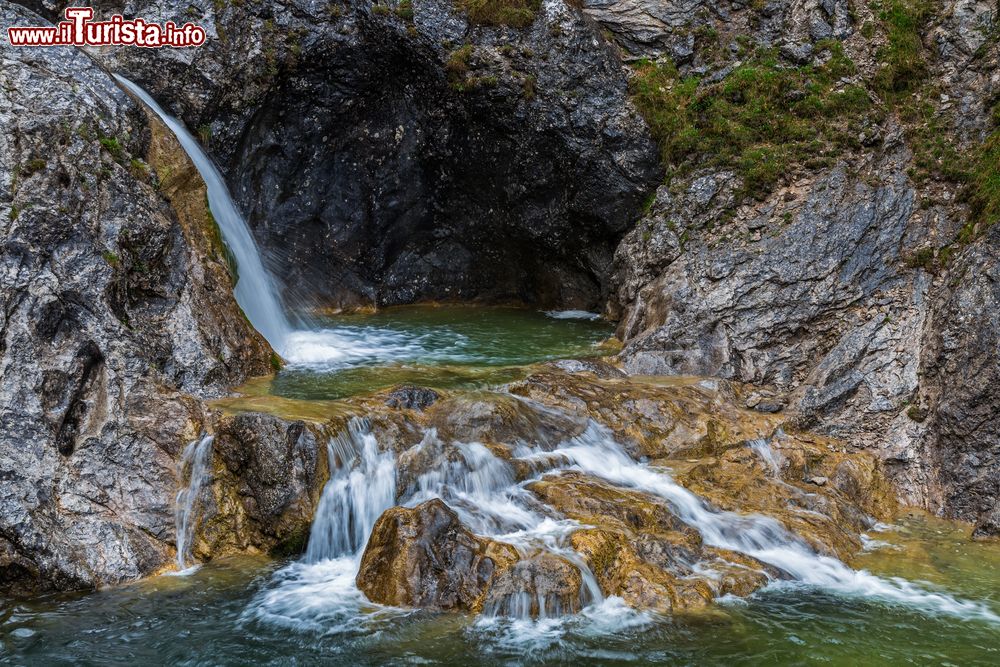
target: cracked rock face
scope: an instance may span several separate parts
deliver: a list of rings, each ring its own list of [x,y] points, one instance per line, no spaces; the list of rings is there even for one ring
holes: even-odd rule
[[[612,268],[610,315],[620,319],[619,335],[626,344],[620,358],[626,371],[639,374],[708,374],[771,387],[777,397],[755,405],[784,412],[810,428],[840,437],[880,455],[905,502],[980,524],[983,534],[993,525],[998,499],[995,421],[1000,417],[991,382],[996,370],[998,327],[993,284],[998,240],[995,229],[971,242],[957,241],[971,214],[962,202],[960,184],[912,179],[913,146],[890,112],[876,127],[863,127],[858,146],[829,168],[805,169],[760,201],[738,199],[740,177],[723,167],[703,169],[659,189],[650,210],[618,246]],[[726,3],[656,5],[622,2],[585,4],[585,8],[632,57],[669,52],[683,73],[720,81],[738,60],[732,36],[740,33],[758,45],[776,47],[788,65],[816,62],[815,41],[831,36],[840,39],[858,67],[857,81],[869,80],[879,67],[872,44],[856,32],[862,21],[873,20],[862,12],[852,23],[843,2],[770,3],[761,9]],[[995,24],[995,8],[966,0],[947,4],[934,18],[924,45],[930,50],[931,80],[941,85],[937,108],[966,149],[982,139],[990,125],[989,110],[1000,80],[996,73],[997,52],[982,40],[984,27]],[[676,52],[690,28],[715,29],[724,50],[678,58]],[[945,246],[955,253],[947,267],[918,259]]]
[[[14,49],[0,42],[0,224],[3,228],[0,271],[0,590],[25,592],[41,588],[79,588],[118,582],[150,574],[172,558],[174,535],[173,504],[177,490],[176,459],[186,443],[198,436],[205,418],[198,397],[218,396],[231,384],[268,369],[269,347],[248,325],[232,299],[230,274],[207,240],[204,189],[181,151],[86,55],[74,49]],[[37,25],[41,18],[6,4],[0,8],[3,25]]]
[[[560,2],[545,3],[533,25],[525,29],[473,27],[447,0],[415,2],[413,20],[374,10],[369,2],[353,2],[331,9],[290,1],[202,8],[216,32],[205,46],[189,56],[123,50],[103,56],[111,67],[126,72],[195,128],[202,127],[210,149],[224,166],[235,195],[292,302],[329,309],[438,300],[522,301],[582,308],[599,308],[607,269],[614,247],[659,177],[655,146],[627,99],[625,69],[585,16]],[[174,4],[149,2],[140,13],[157,19],[182,18]]]
[[[936,501],[961,516],[977,522],[977,534],[1000,536],[1000,435],[1000,330],[1000,228],[995,227],[952,267],[953,280],[935,302],[923,370],[925,377],[921,404],[927,406],[930,444],[928,454],[942,481]]]

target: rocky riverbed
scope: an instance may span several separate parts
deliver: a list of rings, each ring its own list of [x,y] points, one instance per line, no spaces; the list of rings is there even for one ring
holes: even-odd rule
[[[108,587],[199,562],[261,554],[289,559],[244,613],[259,623],[369,623],[371,604],[517,619],[584,618],[595,609],[682,615],[790,583],[991,624],[998,613],[986,603],[849,568],[871,538],[905,506],[968,522],[976,539],[993,539],[999,530],[997,254],[995,6],[974,1],[856,6],[845,2],[748,4],[528,3],[497,15],[449,2],[281,2],[95,3],[99,11],[206,24],[210,39],[200,50],[22,49],[0,43],[0,220],[4,226],[0,289],[0,588],[7,595]],[[327,397],[242,396],[238,386],[273,373],[328,373],[379,359],[385,342],[321,317],[427,302],[517,304],[563,318],[603,316],[617,325],[617,340],[584,357],[532,365],[548,355],[525,349],[528,361],[470,372],[399,362],[385,381]],[[221,170],[256,263],[242,263],[214,217],[200,171],[160,116],[116,84],[111,70],[135,81],[186,126]],[[290,340],[264,340],[233,297],[242,270],[272,279]],[[5,26],[54,20],[64,2],[0,3]],[[345,604],[306,620],[299,608],[318,587]],[[397,347],[428,344],[417,335]]]

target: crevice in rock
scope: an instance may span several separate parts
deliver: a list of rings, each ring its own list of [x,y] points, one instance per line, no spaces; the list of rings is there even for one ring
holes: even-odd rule
[[[60,453],[65,456],[71,455],[76,447],[76,440],[89,407],[87,399],[104,364],[104,356],[92,341],[88,341],[77,354],[73,364],[73,371],[67,376],[77,378],[56,435],[55,442]]]

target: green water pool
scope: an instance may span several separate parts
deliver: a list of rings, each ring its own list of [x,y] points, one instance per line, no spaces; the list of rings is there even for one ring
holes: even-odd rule
[[[0,607],[0,664],[82,665],[219,665],[544,664],[819,665],[994,665],[1000,663],[1000,628],[990,622],[922,612],[906,606],[844,597],[809,588],[779,587],[761,591],[744,601],[723,602],[708,612],[671,618],[650,616],[639,624],[624,624],[595,632],[593,624],[577,627],[571,622],[536,622],[517,628],[495,628],[463,615],[416,613],[396,615],[353,632],[328,633],[279,627],[246,618],[246,609],[283,563],[241,557],[208,564],[189,577],[164,576],[91,594],[55,595],[23,601],[4,601]],[[922,579],[949,592],[989,603],[1000,612],[1000,543],[979,543],[968,540],[969,528],[914,514],[871,537],[882,544],[858,558],[856,565],[882,575]]]
[[[310,400],[337,399],[408,382],[443,389],[503,384],[521,376],[524,365],[555,359],[594,356],[613,352],[607,341],[613,334],[612,324],[583,313],[547,313],[517,308],[460,306],[417,306],[390,308],[375,313],[331,317],[312,323],[314,329],[291,342],[296,351],[296,360],[285,366],[270,383],[270,393],[278,397]]]

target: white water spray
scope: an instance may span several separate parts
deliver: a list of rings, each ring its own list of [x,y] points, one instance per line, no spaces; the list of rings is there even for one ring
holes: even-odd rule
[[[605,598],[585,562],[569,545],[569,536],[583,526],[572,520],[555,518],[524,486],[516,481],[511,464],[478,443],[444,443],[433,429],[426,432],[422,441],[396,458],[390,450],[381,451],[365,420],[352,420],[348,432],[330,443],[332,475],[322,499],[305,558],[277,572],[273,583],[256,597],[242,617],[290,628],[328,633],[369,634],[407,612],[370,604],[354,585],[360,561],[370,531],[381,512],[396,503],[396,470],[416,464],[423,472],[401,491],[402,505],[413,506],[434,497],[444,500],[473,532],[510,544],[526,555],[542,552],[559,556],[579,567],[583,580],[580,615],[561,615],[556,600],[537,600],[537,606],[527,594],[513,594],[480,617],[473,629],[484,640],[526,648],[547,646],[570,634],[610,634],[651,622],[652,616],[629,609],[616,597]],[[1000,618],[985,604],[960,600],[899,579],[886,579],[853,570],[834,558],[818,555],[811,547],[771,518],[720,511],[676,483],[666,471],[636,462],[628,456],[606,428],[591,422],[584,433],[547,450],[517,447],[517,460],[540,472],[533,478],[575,469],[619,486],[639,490],[661,497],[681,520],[698,530],[707,544],[747,554],[780,570],[793,585],[813,586],[846,596],[868,598],[960,618],[1000,622]],[[539,611],[537,618],[529,616],[533,607]]]
[[[633,461],[620,447],[606,428],[592,422],[586,431],[551,453],[539,452],[536,456],[547,457],[558,453],[572,461],[575,468],[618,485],[643,491],[661,497],[682,521],[698,530],[706,544],[746,554],[777,568],[795,582],[851,596],[872,598],[922,609],[929,613],[939,613],[1000,623],[1000,617],[984,604],[956,599],[946,594],[929,591],[902,579],[887,579],[851,569],[836,558],[819,555],[800,538],[792,534],[773,518],[755,515],[744,515],[717,510],[691,492],[677,484],[668,473]]]
[[[283,310],[276,285],[262,263],[259,251],[244,218],[237,208],[220,172],[182,122],[166,113],[152,97],[136,84],[116,74],[117,81],[146,104],[176,136],[179,142],[194,164],[206,185],[210,209],[219,227],[225,242],[236,259],[239,277],[235,290],[236,299],[253,326],[266,338],[273,348],[283,354],[292,328]]]
[[[384,348],[392,354],[400,355],[409,349],[409,341],[398,341],[391,332],[370,333],[360,338],[349,331],[338,329],[313,329],[293,327],[285,312],[276,282],[263,264],[259,250],[246,221],[236,205],[218,168],[182,122],[168,114],[145,90],[126,78],[114,75],[119,84],[144,102],[174,134],[206,183],[209,207],[218,225],[224,241],[234,256],[238,267],[238,281],[234,290],[236,300],[255,329],[265,337],[273,349],[291,364],[325,370],[349,365],[378,354]]]
[[[210,480],[210,465],[212,450],[213,436],[207,435],[188,444],[178,465],[178,474],[181,479],[187,478],[187,485],[178,492],[175,505],[176,552],[177,567],[181,571],[187,570],[196,522],[199,496]]]
[[[307,563],[318,563],[324,560],[347,556],[360,557],[376,521],[383,512],[396,504],[396,466],[392,452],[379,452],[377,441],[371,433],[367,420],[354,418],[348,423],[348,430],[330,441],[328,448],[331,477],[324,488],[310,536],[306,557]]]
[[[782,466],[785,460],[781,453],[775,450],[768,439],[763,438],[759,439],[750,440],[747,444],[764,463],[771,472],[771,477],[778,477]]]

